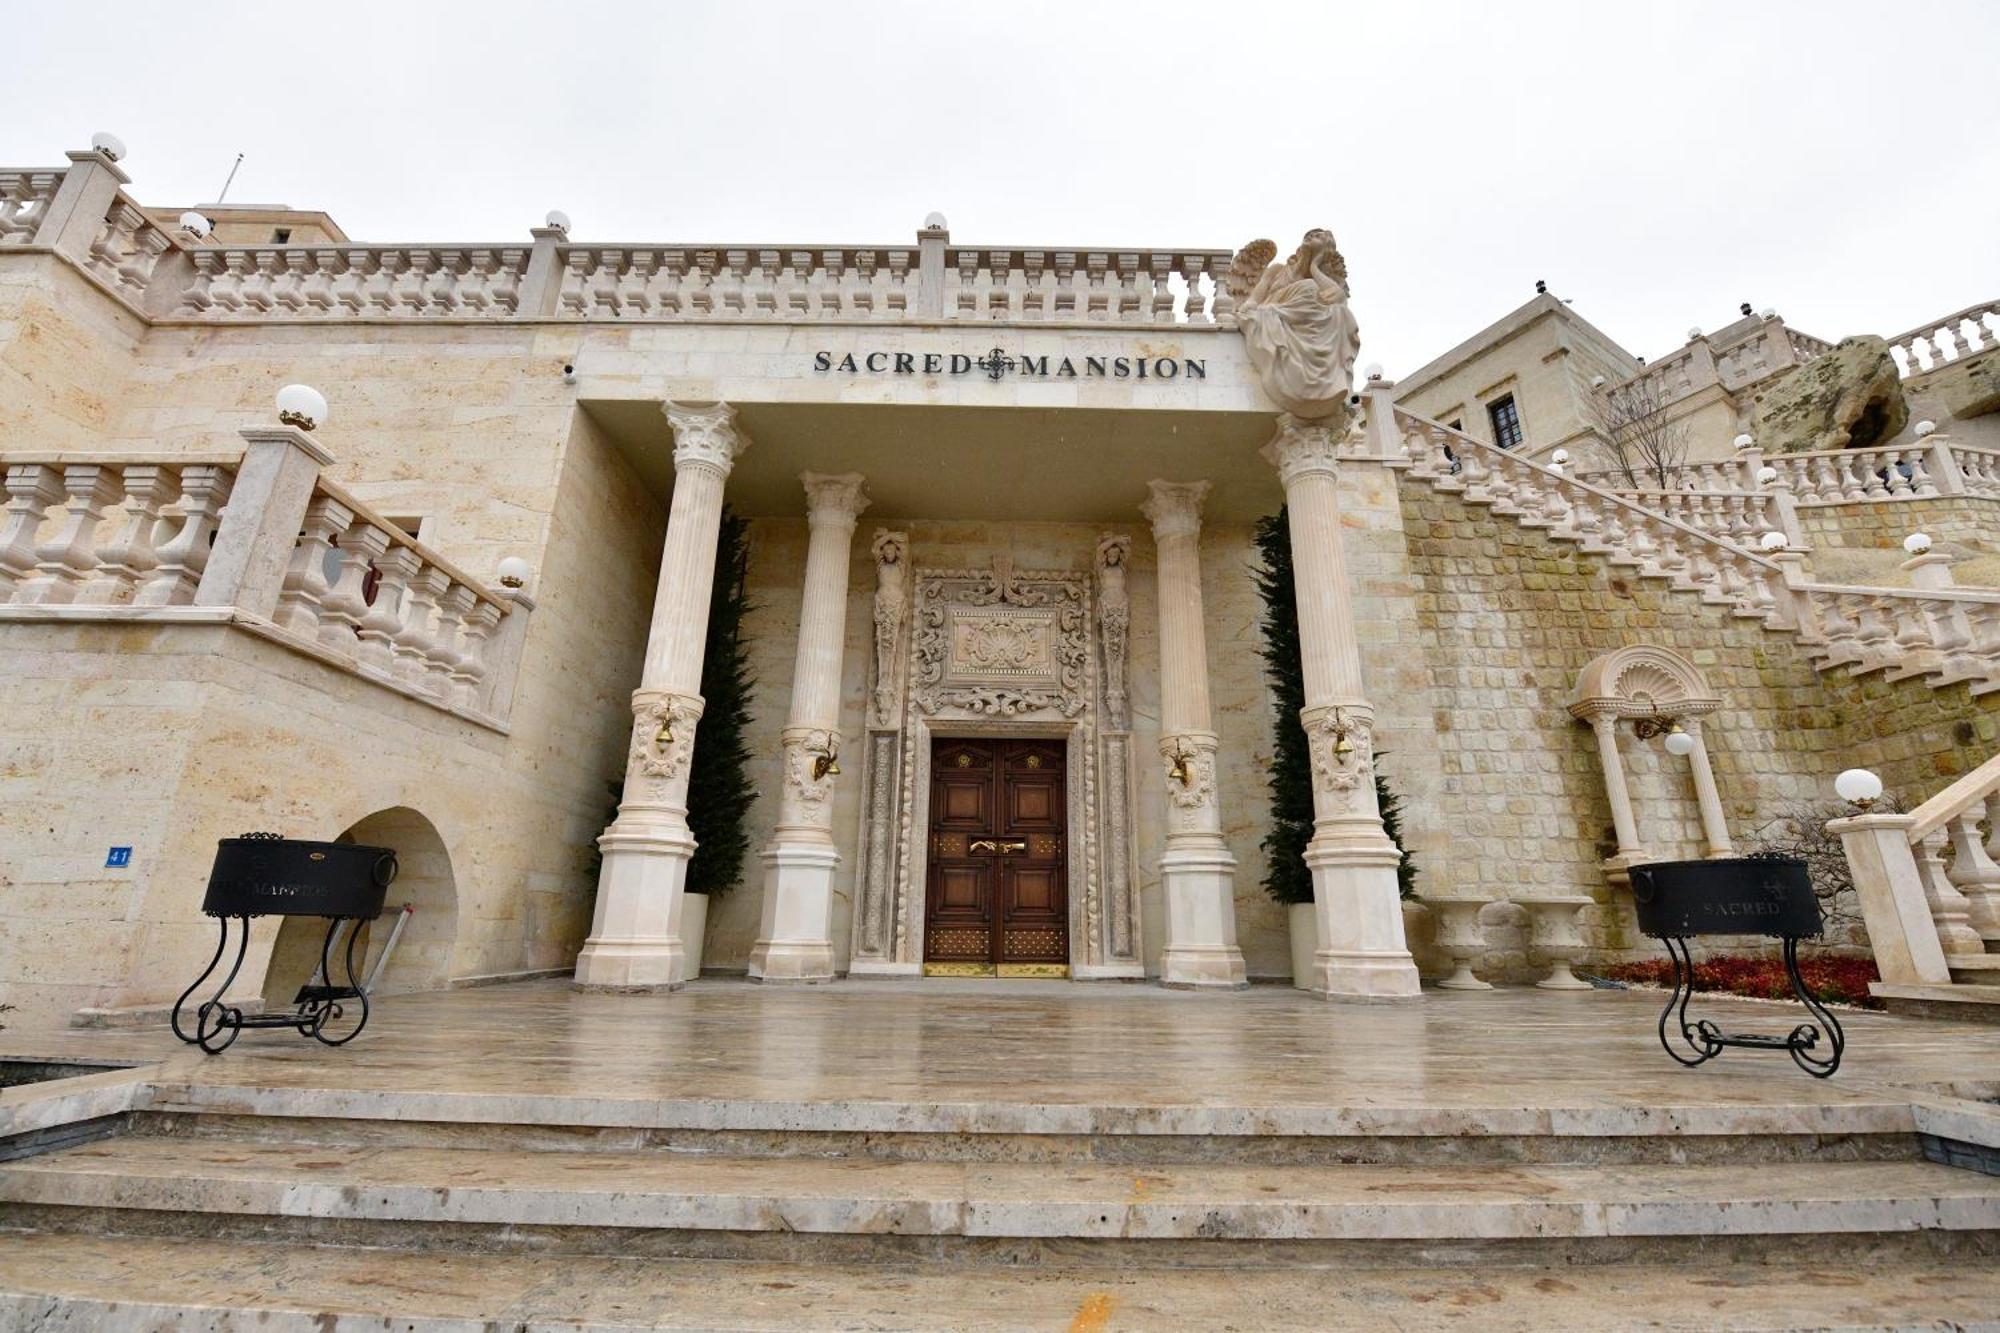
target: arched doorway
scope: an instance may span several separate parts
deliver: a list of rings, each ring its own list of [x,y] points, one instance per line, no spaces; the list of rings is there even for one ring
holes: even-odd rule
[[[354,956],[367,961],[356,968],[364,978],[373,970],[405,904],[413,908],[371,993],[375,996],[439,989],[448,984],[456,929],[456,888],[449,853],[434,824],[410,807],[394,807],[370,814],[341,833],[334,841],[386,846],[397,852],[400,868],[380,919],[365,926]],[[265,975],[264,997],[267,1008],[289,1007],[297,990],[315,971],[326,927],[318,918],[284,918]]]

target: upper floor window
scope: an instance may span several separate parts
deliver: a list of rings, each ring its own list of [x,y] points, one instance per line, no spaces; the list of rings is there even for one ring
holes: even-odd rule
[[[1498,447],[1511,450],[1517,448],[1524,440],[1519,414],[1512,394],[1497,399],[1487,406],[1494,434],[1494,442]]]
[[[280,245],[288,244],[291,236],[291,228],[275,228],[273,234],[272,243]]]

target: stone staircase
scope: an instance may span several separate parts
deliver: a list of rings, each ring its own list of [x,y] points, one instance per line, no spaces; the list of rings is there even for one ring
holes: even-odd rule
[[[1637,1299],[1652,1319],[1703,1326],[1879,1325],[1990,1318],[2000,1307],[2000,1176],[1926,1162],[1909,1104],[1892,1098],[1762,1105],[1173,1108],[906,1103],[661,1102],[163,1084],[107,1138],[0,1163],[0,1326],[36,1328],[342,1328],[1305,1327],[1423,1326],[1430,1303],[1447,1298],[1483,1328],[1628,1325]]]
[[[1772,559],[1655,509],[1392,406],[1389,448],[1400,449],[1411,478],[1501,515],[1647,578],[1791,636],[1818,671],[1921,679],[1933,689],[1965,684],[1977,695],[2000,689],[2000,593],[1970,589],[1879,588],[1807,582],[1787,552]]]

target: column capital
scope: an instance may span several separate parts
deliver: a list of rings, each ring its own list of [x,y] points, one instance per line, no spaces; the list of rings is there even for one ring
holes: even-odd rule
[[[726,478],[737,457],[750,447],[751,441],[737,424],[735,408],[725,402],[693,403],[666,402],[661,405],[675,436],[674,457],[676,472],[691,468],[706,469]]]
[[[1326,419],[1308,422],[1286,413],[1279,416],[1277,431],[1260,453],[1278,471],[1282,483],[1288,487],[1299,477],[1312,474],[1337,476],[1337,464],[1341,443],[1346,437],[1352,418],[1350,411]]]
[[[870,500],[862,491],[864,476],[858,473],[836,474],[821,474],[808,471],[800,474],[800,480],[806,492],[809,520],[813,525],[838,524],[852,529],[861,513],[869,506]]]
[[[1156,540],[1174,536],[1198,536],[1201,528],[1203,504],[1212,484],[1206,481],[1178,483],[1155,479],[1148,483],[1149,498],[1138,507],[1150,522]]]

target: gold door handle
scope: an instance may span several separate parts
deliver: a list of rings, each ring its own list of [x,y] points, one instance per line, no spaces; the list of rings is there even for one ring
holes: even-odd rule
[[[973,854],[1001,855],[1026,853],[1027,847],[1026,840],[984,838],[972,840],[968,845],[968,851]]]

